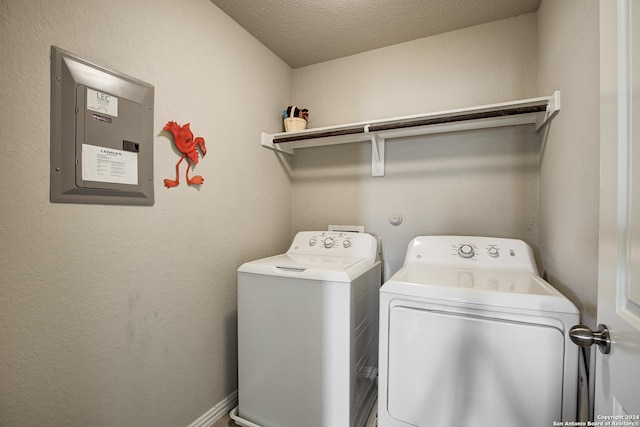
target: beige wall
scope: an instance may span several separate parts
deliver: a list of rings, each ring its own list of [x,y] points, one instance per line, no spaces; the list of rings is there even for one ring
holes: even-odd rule
[[[387,171],[385,178],[370,178],[370,148],[365,144],[298,150],[294,159],[292,198],[292,231],[325,227],[327,223],[363,223],[368,230],[383,237],[388,277],[401,265],[407,243],[414,235],[447,233],[490,235],[521,238],[535,247],[540,268],[550,282],[576,303],[586,323],[595,327],[597,283],[599,169],[598,78],[598,5],[597,1],[545,0],[537,13],[448,33],[295,70],[292,98],[296,104],[310,109],[312,127],[405,115],[547,95],[558,89],[562,92],[561,112],[540,138],[528,128],[457,133],[386,143]],[[406,221],[396,228],[386,220],[393,213],[401,213]]]
[[[536,14],[522,16],[421,39],[294,70],[293,100],[297,105],[310,108],[311,118],[310,126],[315,127],[474,106],[537,96],[536,83]]]
[[[538,87],[540,92],[547,92],[555,88],[562,90],[562,111],[554,121],[547,136],[540,169],[540,239],[541,259],[551,283],[574,301],[582,313],[583,321],[595,329],[596,323],[599,199],[599,20],[597,1],[565,0],[544,0],[538,13]]]
[[[79,0],[60,1],[4,0],[0,3],[0,146],[0,370],[0,426],[186,426],[236,389],[236,269],[242,262],[286,250],[290,237],[290,178],[274,154],[259,146],[259,132],[280,130],[280,110],[289,103],[291,69],[206,0],[111,1]],[[52,43],[93,62],[155,85],[154,160],[156,205],[147,207],[50,204],[49,197],[49,54]],[[191,123],[195,134],[206,139],[208,153],[195,170],[206,178],[201,190],[186,186],[164,189],[163,178],[172,177],[178,158],[162,128],[168,120]]]
[[[416,235],[435,234],[463,234],[521,238],[536,247],[538,242],[538,218],[539,146],[538,137],[531,126],[450,133],[386,142],[386,176],[371,178],[370,144],[365,143],[297,150],[293,161],[292,230],[326,229],[327,224],[361,224],[370,232],[382,236],[387,278],[401,266],[408,241]],[[311,126],[318,126],[405,115],[500,102],[551,94],[538,92],[536,83],[537,23],[535,13],[423,39],[294,70],[293,100],[299,106],[310,108]],[[392,226],[387,219],[393,213],[400,213],[404,220],[400,226]]]
[[[327,224],[360,224],[383,238],[388,277],[401,265],[408,240],[416,235],[452,233],[519,237],[534,245],[551,282],[571,298],[593,324],[596,288],[598,200],[597,2],[544,0],[540,12],[410,42],[293,71],[206,0],[124,2],[5,0],[0,3],[0,143],[3,149],[0,168],[0,425],[137,425],[172,426],[189,424],[236,388],[235,270],[242,262],[286,250],[291,231],[326,228]],[[50,204],[49,195],[49,52],[52,43],[98,64],[139,78],[155,85],[155,207],[137,207]],[[370,146],[359,144],[299,150],[293,159],[260,148],[259,131],[280,131],[279,111],[291,102],[311,110],[311,127],[426,112],[546,95],[562,90],[562,111],[553,123],[541,155],[539,137],[528,127],[462,132],[388,142],[385,178],[370,177]],[[161,128],[169,120],[190,121],[195,132],[207,139],[208,153],[195,170],[207,180],[200,190],[183,186],[166,190],[161,180],[172,175],[177,157]],[[405,221],[395,228],[386,219],[399,212]]]

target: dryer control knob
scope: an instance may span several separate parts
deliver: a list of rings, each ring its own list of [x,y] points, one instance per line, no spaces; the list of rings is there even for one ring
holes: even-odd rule
[[[309,241],[309,245],[312,246],[316,246],[314,245],[318,242],[317,241],[316,237],[312,237]]]
[[[325,248],[329,248],[333,247],[334,243],[334,239],[330,237],[326,237],[324,241],[324,246]]]
[[[464,244],[460,246],[458,250],[458,254],[463,258],[472,258],[474,255],[474,250],[472,246],[468,244]]]
[[[352,243],[350,240],[345,239],[343,242],[343,246],[344,248],[348,248],[351,247]]]
[[[495,258],[499,257],[499,252],[498,248],[494,247],[490,247],[487,252],[489,256]]]

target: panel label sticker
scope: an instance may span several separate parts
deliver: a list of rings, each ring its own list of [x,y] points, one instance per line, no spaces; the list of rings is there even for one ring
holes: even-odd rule
[[[87,88],[87,102],[86,100],[87,109],[93,111],[110,115],[118,118],[118,98],[112,95]]]
[[[90,181],[134,185],[138,185],[138,153],[125,151],[104,147],[82,144],[82,179],[86,181]]]

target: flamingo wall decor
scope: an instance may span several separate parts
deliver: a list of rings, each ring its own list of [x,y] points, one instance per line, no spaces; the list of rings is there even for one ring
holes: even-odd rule
[[[198,174],[189,179],[188,173],[193,163],[194,167],[199,162],[199,153],[196,147],[199,147],[203,157],[205,156],[206,152],[205,140],[201,137],[194,138],[192,131],[190,129],[190,123],[181,126],[174,121],[169,121],[162,129],[172,133],[175,147],[183,154],[176,165],[176,180],[164,179],[164,185],[169,188],[179,185],[179,165],[186,157],[188,166],[185,173],[187,184],[192,185],[202,185],[204,182],[204,178]]]

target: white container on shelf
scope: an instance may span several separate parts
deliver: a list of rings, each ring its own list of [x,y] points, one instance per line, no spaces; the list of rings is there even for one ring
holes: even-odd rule
[[[307,123],[308,122],[304,119],[296,117],[291,117],[293,118],[285,118],[284,121],[285,128],[286,132],[293,132],[300,131],[306,129]]]

